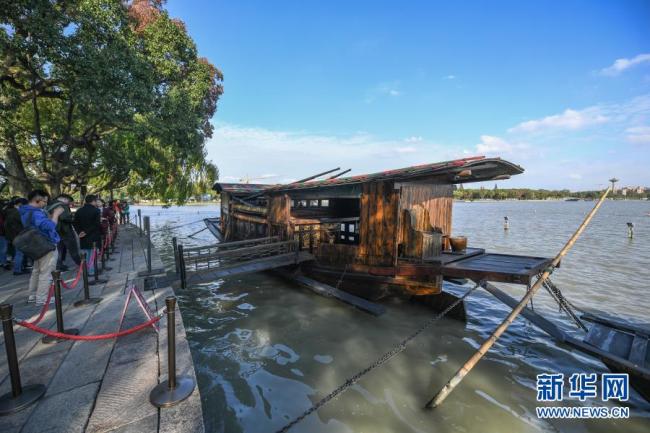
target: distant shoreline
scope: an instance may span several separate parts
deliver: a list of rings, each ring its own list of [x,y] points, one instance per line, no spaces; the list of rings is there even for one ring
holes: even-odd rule
[[[596,201],[593,199],[586,199],[570,200],[554,198],[547,199],[505,199],[501,200],[493,199],[477,199],[473,200],[453,199],[454,203],[459,203],[463,202],[470,203],[484,203],[517,202],[569,202],[567,203],[576,202],[582,202],[586,201],[589,202]],[[613,199],[608,197],[607,201],[628,201],[632,202],[645,201],[649,200],[646,198],[639,198],[621,199],[617,198]]]

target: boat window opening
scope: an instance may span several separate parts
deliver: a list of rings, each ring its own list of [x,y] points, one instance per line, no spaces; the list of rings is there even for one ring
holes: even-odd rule
[[[294,207],[296,207],[296,202],[295,200],[291,200],[291,205],[292,209]]]
[[[329,199],[324,199],[320,201],[320,206],[323,207],[329,207]]]
[[[317,200],[310,200],[309,205],[311,207],[318,207],[319,205],[319,201]]]

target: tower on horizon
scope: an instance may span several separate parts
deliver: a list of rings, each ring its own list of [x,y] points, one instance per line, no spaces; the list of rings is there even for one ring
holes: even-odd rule
[[[612,192],[615,192],[615,185],[617,181],[618,183],[619,179],[618,179],[614,177],[614,178],[609,179],[609,183],[610,181],[612,185]]]

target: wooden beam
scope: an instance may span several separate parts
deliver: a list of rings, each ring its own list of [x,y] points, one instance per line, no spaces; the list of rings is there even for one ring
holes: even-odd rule
[[[377,316],[381,315],[385,313],[385,307],[336,288],[309,278],[301,274],[297,274],[284,274],[282,275],[320,295],[327,297],[332,297],[351,305],[361,310]]]
[[[265,218],[260,217],[251,215],[244,214],[239,212],[233,211],[231,214],[231,218],[234,218],[243,221],[251,222],[261,224],[267,224],[268,220]]]
[[[529,308],[527,307],[521,311],[522,316],[558,341],[563,342],[566,340],[566,334],[562,331],[553,323],[539,315]],[[513,308],[520,302],[513,298],[495,286],[487,282],[482,285],[484,289],[494,296],[500,301],[511,308]]]

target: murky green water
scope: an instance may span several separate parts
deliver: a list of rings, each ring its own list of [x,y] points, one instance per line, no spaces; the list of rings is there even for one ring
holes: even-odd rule
[[[356,372],[361,370],[432,316],[430,309],[396,300],[387,303],[387,313],[377,319],[331,299],[327,299],[264,273],[200,284],[179,296],[198,376],[206,426],[209,432],[274,432]],[[539,420],[536,415],[535,375],[544,372],[605,372],[601,362],[559,345],[524,320],[519,318],[444,404],[434,411],[422,410],[424,403],[435,393],[510,311],[485,292],[478,291],[467,300],[468,324],[444,319],[411,343],[405,352],[366,376],[349,390],[290,431],[297,432],[535,432],[539,431],[598,432],[650,432],[650,406],[634,394],[631,403],[631,420]],[[581,307],[598,310],[639,322],[650,322],[650,226],[650,202],[607,202],[553,277],[568,298]],[[491,251],[551,256],[559,250],[594,203],[582,202],[510,202],[502,203],[456,203],[454,210],[454,233],[468,235],[470,246],[481,246]],[[215,207],[142,208],[152,219],[156,242],[171,266],[169,247],[172,235],[186,236],[205,227],[200,223],[178,228],[174,226],[218,213]],[[535,297],[535,310],[562,322],[564,328],[580,334],[557,310],[546,292]],[[212,243],[215,239],[206,231],[181,240],[184,244]],[[582,403],[576,400],[565,400],[564,405],[603,405],[596,399]],[[626,221],[635,222],[635,239],[626,237]],[[520,297],[524,290],[514,285],[506,291]],[[510,218],[510,231],[503,231],[503,216]],[[448,288],[460,294],[465,287]]]

